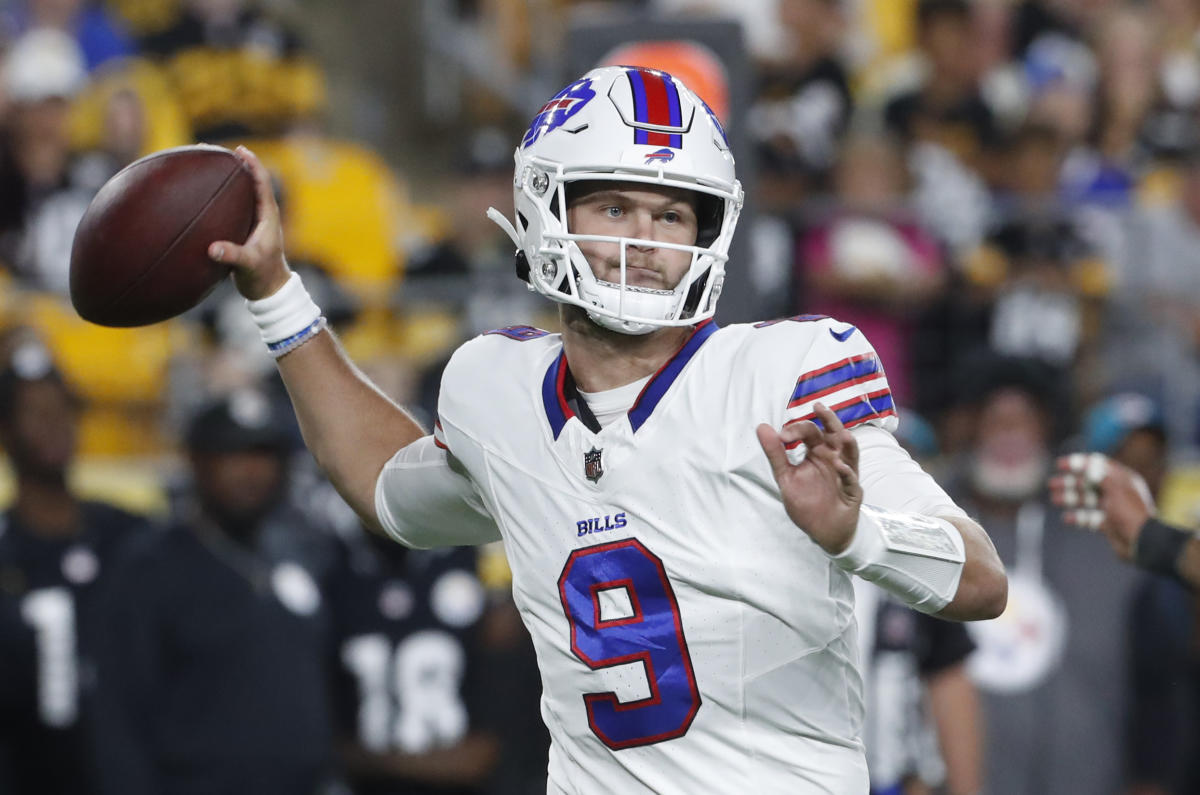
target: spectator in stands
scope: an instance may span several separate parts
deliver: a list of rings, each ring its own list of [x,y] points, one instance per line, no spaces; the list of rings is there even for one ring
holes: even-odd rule
[[[978,62],[980,93],[986,104],[993,112],[1001,130],[1009,130],[1018,125],[1028,111],[1028,81],[1023,66],[1015,54],[1019,5],[1008,0],[975,0],[971,5],[971,25],[974,56]]]
[[[904,406],[914,397],[914,373],[910,353],[912,318],[939,296],[946,283],[946,272],[938,244],[916,219],[906,202],[909,180],[903,156],[895,142],[886,136],[858,133],[844,143],[834,175],[834,204],[826,217],[814,219],[801,244],[796,303],[801,311],[825,314],[854,325],[870,337],[886,368],[894,396]]]
[[[886,128],[906,144],[914,180],[914,201],[929,228],[955,252],[969,250],[982,236],[987,214],[987,192],[979,174],[985,150],[994,143],[998,133],[995,115],[982,96],[980,86],[980,63],[972,54],[970,7],[965,0],[921,0],[916,5],[916,28],[922,68],[918,84],[892,97],[883,110]]]
[[[1169,464],[1168,430],[1165,416],[1159,401],[1142,392],[1128,391],[1115,394],[1099,402],[1089,410],[1084,421],[1083,438],[1087,450],[1101,453],[1130,468],[1146,481],[1151,497],[1157,500],[1167,479]]]
[[[965,0],[921,0],[917,5],[918,44],[927,66],[921,85],[895,97],[885,107],[885,119],[890,130],[904,140],[935,143],[954,154],[959,161],[969,166],[978,167],[983,151],[995,141],[998,131],[994,114],[980,94],[978,63],[972,56],[970,7]]]
[[[1107,296],[1111,279],[1107,263],[1096,256],[1072,207],[1061,202],[1058,179],[1063,159],[1062,145],[1054,129],[1033,123],[1018,130],[1004,146],[997,183],[995,226],[984,246],[968,259],[966,274],[970,283],[990,297],[989,345],[1002,354],[1039,358],[1067,371],[1084,355],[1087,344],[1095,341],[1103,299]]]
[[[782,3],[777,0],[625,0],[624,5],[629,9],[640,5],[653,13],[668,18],[707,18],[732,19],[740,23],[749,53],[756,63],[764,65],[770,64],[788,50],[788,32],[780,25],[779,8]],[[593,4],[597,6],[616,5],[620,3],[606,2]],[[587,2],[577,2],[581,6],[585,6]],[[801,0],[801,6],[808,1]]]
[[[241,390],[199,412],[189,426],[186,439],[194,487],[182,494],[171,529],[128,545],[103,612],[97,712],[97,755],[101,792],[123,795],[239,794],[294,795],[317,792],[332,768],[325,654],[329,640],[329,610],[321,588],[337,557],[331,534],[288,498],[288,460],[294,444],[288,416],[259,391]]]
[[[845,25],[840,4],[831,0],[789,0],[779,4],[779,30],[786,39],[781,58],[761,67],[754,102],[747,123],[757,147],[762,174],[760,198],[768,210],[786,211],[795,207],[800,201],[826,189],[828,177],[837,157],[840,139],[848,124],[853,108],[849,76],[840,51]]]
[[[171,27],[141,39],[141,51],[160,62],[170,77],[197,140],[212,141],[238,136],[279,134],[299,124],[313,120],[324,106],[324,74],[295,31],[251,0],[182,0],[183,12]]]
[[[496,763],[499,740],[508,719],[502,694],[509,685],[496,677],[493,665],[482,654],[480,629],[488,599],[476,573],[476,551],[472,548],[430,551],[410,550],[356,528],[348,537],[346,563],[340,567],[328,590],[334,628],[333,638],[335,730],[341,758],[349,784],[356,795],[418,795],[451,792],[466,795],[482,793]]]
[[[1074,148],[1064,167],[1065,188],[1069,199],[1093,205],[1100,214],[1128,208],[1134,199],[1138,178],[1149,162],[1153,148],[1145,136],[1147,119],[1159,96],[1157,64],[1157,44],[1151,20],[1146,10],[1132,5],[1119,5],[1110,9],[1095,22],[1093,51],[1096,59],[1096,74],[1094,112],[1085,146]],[[1106,244],[1112,251],[1121,244],[1117,239]]]
[[[88,719],[91,712],[97,601],[103,589],[112,585],[115,550],[123,540],[144,534],[147,521],[103,503],[82,499],[67,483],[74,457],[79,415],[78,400],[53,366],[47,349],[20,334],[8,337],[0,383],[0,438],[15,476],[15,499],[0,519],[0,791],[12,795],[87,795],[93,791]]]
[[[134,43],[117,19],[113,18],[102,2],[91,0],[14,0],[0,15],[0,23],[7,27],[8,35],[19,35],[33,29],[48,28],[61,31],[71,36],[79,46],[89,72],[107,61],[134,54]]]
[[[177,21],[181,13],[180,0],[104,0],[107,9],[130,34],[138,39],[166,29]]]
[[[1127,681],[1123,616],[1134,584],[1134,574],[1090,535],[1063,526],[1046,502],[1044,485],[1056,439],[1055,421],[1069,404],[1047,366],[1037,361],[982,357],[960,379],[962,394],[972,408],[972,443],[959,468],[963,475],[948,489],[957,503],[987,526],[1011,579],[1009,607],[1000,618],[969,627],[977,646],[968,668],[984,697],[986,752],[986,791],[995,795],[1044,795],[1067,792],[1113,795],[1121,791],[1124,698]]]
[[[1181,447],[1196,439],[1200,389],[1200,148],[1196,149],[1182,162],[1179,198],[1166,205],[1136,209],[1126,217],[1127,247],[1117,270],[1118,289],[1114,290],[1114,310],[1106,317],[1105,356],[1105,380],[1117,389],[1140,385],[1161,395],[1172,442]]]
[[[0,260],[35,287],[66,290],[70,240],[92,194],[79,186],[72,171],[68,124],[70,101],[86,83],[87,75],[80,49],[67,34],[51,29],[37,29],[23,35],[8,52],[3,65],[4,89],[10,104],[0,140]]]

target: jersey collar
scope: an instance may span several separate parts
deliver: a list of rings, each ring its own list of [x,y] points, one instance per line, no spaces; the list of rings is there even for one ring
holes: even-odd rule
[[[579,395],[569,369],[564,351],[560,353],[548,368],[543,380],[542,393],[544,406],[554,439],[557,440],[570,418],[577,417],[594,433],[601,429],[585,402]],[[628,413],[632,430],[636,432],[648,419],[671,386],[702,345],[719,327],[710,318],[697,325],[688,339],[681,347],[649,380]]]

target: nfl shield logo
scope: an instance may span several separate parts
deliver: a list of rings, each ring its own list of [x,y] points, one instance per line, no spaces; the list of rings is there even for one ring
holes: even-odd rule
[[[604,473],[601,460],[602,450],[594,448],[589,451],[584,453],[584,467],[585,477],[593,483],[597,482]]]

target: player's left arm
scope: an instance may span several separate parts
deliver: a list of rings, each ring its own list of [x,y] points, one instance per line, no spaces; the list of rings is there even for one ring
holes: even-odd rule
[[[931,515],[863,506],[863,487],[859,479],[859,445],[854,433],[846,429],[835,412],[819,402],[815,407],[815,420],[787,423],[780,431],[764,423],[757,428],[758,439],[769,461],[789,517],[842,567],[874,582],[917,609],[953,620],[992,619],[1004,611],[1007,599],[1007,580],[1002,563],[987,535],[979,525],[961,514]],[[805,458],[796,464],[787,457],[787,446],[805,445]]]
[[[966,517],[945,515],[934,517],[952,525],[962,536],[965,555],[963,570],[955,595],[951,602],[935,614],[939,617],[962,621],[996,618],[1003,612],[1007,602],[1007,578],[1003,563],[985,530],[976,522]]]

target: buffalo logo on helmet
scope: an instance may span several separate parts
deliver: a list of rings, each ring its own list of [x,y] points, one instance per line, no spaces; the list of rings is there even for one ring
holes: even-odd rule
[[[543,135],[560,127],[595,97],[591,78],[584,78],[570,84],[556,95],[541,108],[533,120],[522,141],[522,148],[532,145]]]
[[[602,449],[591,448],[591,450],[584,453],[584,473],[586,478],[595,484],[601,478],[604,473],[601,457],[602,457]]]
[[[667,163],[674,159],[675,154],[672,149],[665,147],[646,155],[645,160],[645,164],[658,163]]]

